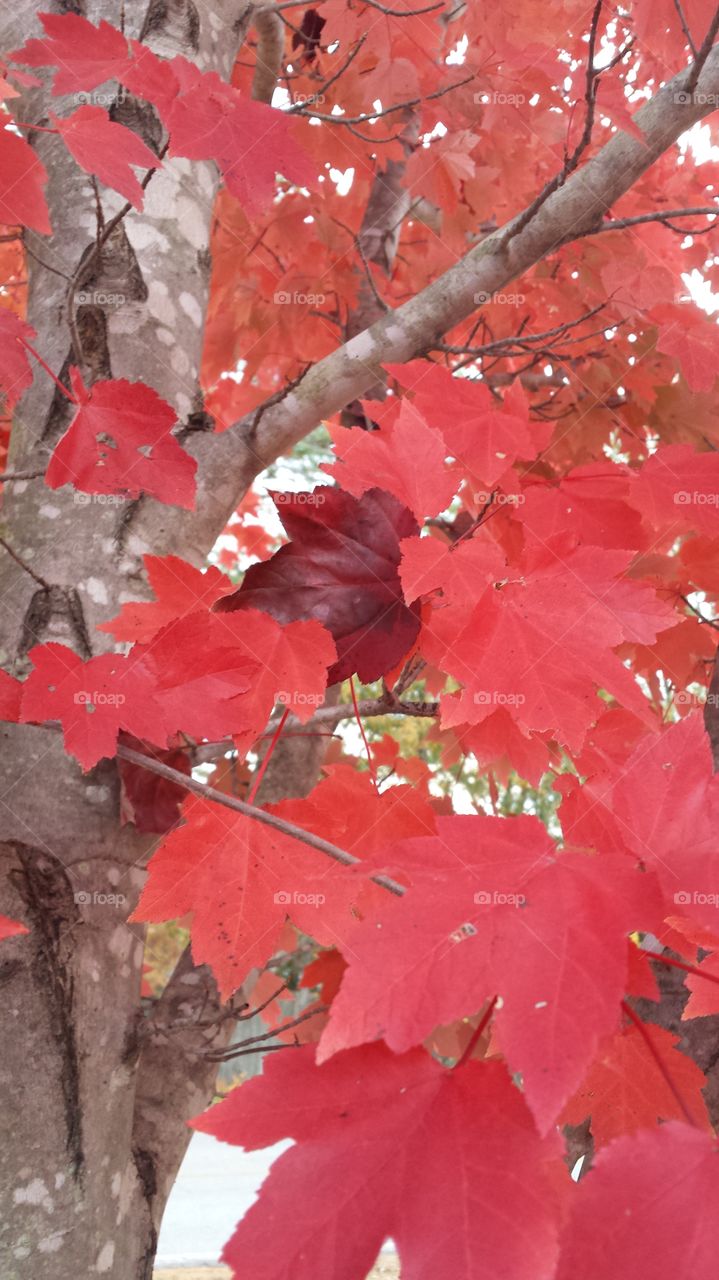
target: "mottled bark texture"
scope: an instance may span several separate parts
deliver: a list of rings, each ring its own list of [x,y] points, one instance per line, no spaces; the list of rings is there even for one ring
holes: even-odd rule
[[[0,1274],[3,1280],[74,1280],[97,1274],[119,1280],[150,1280],[161,1213],[190,1135],[184,1123],[210,1099],[216,1068],[201,1057],[204,1032],[191,1028],[170,1038],[140,1014],[142,930],[125,923],[139,889],[148,846],[130,827],[119,829],[117,767],[107,761],[85,776],[64,754],[58,733],[5,724],[0,763],[0,910],[27,922],[31,932],[3,948],[0,989],[3,1049],[0,1073]],[[53,238],[28,235],[29,320],[38,332],[37,345],[54,371],[66,371],[81,346],[86,382],[109,376],[145,380],[173,405],[182,424],[201,407],[197,381],[209,277],[209,237],[217,177],[214,166],[167,159],[148,184],[144,212],[124,219],[94,262],[89,260],[97,228],[93,186],[51,134],[29,133],[48,171]],[[49,587],[45,590],[6,555],[0,553],[0,659],[7,670],[23,675],[32,645],[58,639],[86,656],[112,644],[94,626],[115,613],[119,603],[146,595],[141,554],[161,544],[200,562],[215,537],[215,511],[183,528],[177,511],[151,504],[80,499],[69,489],[51,493],[40,481],[7,485],[2,512],[3,536]],[[243,5],[217,0],[211,8],[188,0],[125,0],[125,31],[164,55],[182,54],[228,77],[235,54]],[[68,418],[68,404],[41,374],[21,404],[13,430],[11,465],[24,471],[43,467]],[[202,1003],[205,1021],[217,1003],[207,976],[181,967],[162,1004],[181,1008],[188,1024]],[[35,12],[65,9],[44,2],[3,7],[2,48],[14,48],[41,31]],[[151,109],[122,96],[111,114],[140,133],[151,149],[162,146],[162,131]],[[118,21],[119,8],[90,0],[81,10],[90,21]],[[44,98],[29,93],[18,115],[42,124]],[[100,190],[106,220],[123,205],[116,193]]]

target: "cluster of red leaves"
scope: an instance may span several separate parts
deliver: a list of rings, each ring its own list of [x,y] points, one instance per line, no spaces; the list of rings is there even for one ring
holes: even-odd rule
[[[553,840],[536,817],[458,816],[430,790],[431,770],[383,743],[374,756],[404,780],[385,788],[333,756],[311,796],[274,805],[271,813],[353,854],[351,871],[289,835],[193,795],[153,858],[136,919],[190,917],[194,958],[211,966],[225,996],[301,931],[324,949],[303,983],[322,988],[323,1016],[305,1025],[303,1047],[269,1057],[266,1072],[195,1123],[248,1149],[294,1139],[227,1249],[227,1261],[260,1280],[360,1280],[390,1234],[412,1279],[490,1274],[513,1280],[602,1280],[650,1269],[659,1280],[714,1274],[719,1183],[699,1071],[667,1032],[638,1023],[628,999],[657,996],[646,955],[629,938],[647,932],[685,958],[692,993],[685,1017],[715,1013],[719,957],[719,790],[700,713],[688,715],[716,654],[715,631],[686,600],[718,601],[717,326],[676,290],[694,268],[715,284],[716,264],[697,235],[686,242],[653,223],[565,247],[523,281],[516,301],[482,299],[479,329],[460,326],[448,343],[495,344],[497,385],[422,360],[387,368],[394,395],[366,406],[374,432],[332,426],[334,485],[275,499],[290,541],[247,572],[239,590],[215,568],[203,573],[174,557],[146,558],[155,601],[128,605],[102,628],[130,651],[83,660],[61,644],[37,645],[23,685],[0,673],[0,714],[8,720],[60,722],[66,745],[86,770],[114,752],[120,735],[188,771],[180,743],[229,738],[243,754],[259,739],[278,700],[306,721],[329,683],[357,673],[363,681],[388,680],[407,657],[423,660],[424,691],[441,702],[432,736],[447,763],[471,753],[496,786],[513,770],[532,783],[553,768],[563,839]],[[116,81],[154,106],[169,137],[167,155],[215,161],[222,173],[204,381],[221,424],[335,346],[337,315],[293,300],[311,293],[353,305],[362,281],[354,243],[378,164],[406,158],[396,116],[379,116],[368,135],[328,125],[294,134],[300,123],[249,99],[249,68],[237,68],[232,85],[178,57],[166,61],[113,27],[68,14],[43,16],[46,35],[10,56],[24,67],[53,67],[56,96]],[[567,0],[536,6],[469,5],[462,21],[467,40],[452,92],[435,102],[451,51],[439,17],[401,0],[388,12],[327,0],[319,22],[293,43],[297,100],[323,85],[322,116],[418,100],[419,141],[405,160],[408,192],[444,216],[409,216],[390,279],[370,268],[390,307],[438,276],[485,224],[501,223],[534,196],[583,127],[586,6]],[[172,435],[176,415],[147,385],[113,380],[86,387],[72,375],[76,414],[49,463],[47,484],[193,506],[195,463]],[[638,133],[631,114],[642,89],[686,64],[673,2],[613,13],[613,45],[633,36],[632,54],[600,79],[594,149],[614,130]],[[142,208],[143,187],[133,170],[158,167],[160,158],[102,108],[86,105],[50,123],[80,166]],[[22,136],[2,127],[0,221],[49,233],[44,166]],[[501,344],[518,330],[542,333],[601,304],[605,346],[596,360],[593,330],[562,352],[537,390]],[[667,154],[614,214],[707,203],[712,189]],[[0,311],[0,382],[8,411],[30,383],[33,333],[14,308]],[[136,767],[125,771],[124,818],[164,831],[176,820],[177,790],[145,790]],[[578,1189],[567,1178],[556,1128],[590,1117],[598,1160]],[[698,44],[712,16],[708,0],[685,0],[683,15]],[[356,170],[348,199],[331,190],[332,173]],[[297,188],[272,203],[278,172]],[[245,379],[218,381],[244,355]],[[389,875],[403,890],[392,897],[380,881]],[[453,524],[442,515],[454,500],[462,513]],[[2,918],[0,938],[24,928]],[[353,50],[352,75],[334,75]]]
[[[259,211],[274,195],[276,172],[297,183],[313,183],[313,172],[281,114],[251,100],[213,73],[204,73],[182,56],[163,61],[138,40],[130,40],[103,19],[97,28],[79,14],[41,14],[46,38],[32,39],[6,57],[24,66],[56,68],[51,91],[55,95],[86,92],[110,81],[118,81],[133,94],[153,104],[170,136],[168,155],[216,161],[225,178],[227,189],[251,211]],[[137,208],[143,208],[143,191],[131,167],[150,169],[159,165],[158,157],[131,130],[112,121],[104,107],[83,105],[66,118],[51,117],[52,123],[80,167],[120,193]],[[40,162],[30,163],[33,153],[26,142],[4,132],[2,136],[14,182],[6,199],[6,223],[26,223],[22,213],[30,212],[32,229],[50,232],[48,213],[41,188],[46,175]]]
[[[34,665],[29,677],[21,684],[8,680],[1,687],[8,718],[28,722],[59,720],[67,749],[86,771],[104,757],[114,755],[120,730],[165,748],[180,731],[195,740],[212,740],[232,736],[245,751],[258,739],[277,700],[296,703],[299,719],[308,719],[327,686],[327,670],[335,660],[335,648],[329,633],[314,619],[282,627],[267,614],[253,609],[238,618],[217,616],[210,607],[232,584],[216,571],[207,577],[174,556],[159,562],[147,556],[148,571],[159,596],[155,604],[125,606],[117,621],[118,636],[139,638],[127,654],[105,654],[85,660],[62,644],[36,645],[28,654]]]

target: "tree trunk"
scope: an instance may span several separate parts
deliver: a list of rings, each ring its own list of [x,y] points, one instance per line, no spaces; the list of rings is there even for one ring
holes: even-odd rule
[[[119,785],[115,762],[104,762],[86,775],[63,752],[61,734],[50,730],[4,724],[1,769],[0,911],[25,922],[31,932],[4,945],[0,969],[4,1047],[0,1072],[0,1275],[6,1280],[75,1280],[97,1274],[119,1280],[150,1280],[161,1213],[189,1138],[185,1121],[209,1103],[216,1069],[198,1054],[200,1032],[168,1039],[140,1014],[142,930],[126,923],[140,887],[149,842],[119,823]],[[217,177],[213,166],[168,159],[148,183],[144,213],[121,221],[97,260],[78,272],[73,304],[68,303],[69,283],[89,254],[96,235],[95,195],[90,182],[50,134],[29,133],[48,171],[53,239],[28,234],[29,319],[48,365],[63,378],[81,350],[85,382],[104,377],[143,379],[174,406],[182,423],[202,407],[197,382],[209,277],[209,240]],[[113,643],[94,629],[124,601],[148,595],[141,554],[166,549],[201,564],[219,529],[218,506],[199,502],[196,515],[147,501],[127,502],[47,489],[42,480],[6,485],[2,536],[32,572],[0,553],[2,666],[20,676],[27,670],[27,652],[36,644],[57,639],[86,657]],[[188,1],[138,3],[125,3],[125,31],[164,55],[182,54],[228,78],[234,59],[243,7],[218,0],[211,12]],[[12,434],[12,468],[41,469],[68,421],[69,404],[40,369],[20,406]],[[127,98],[111,112],[158,150],[163,138],[153,112]],[[207,980],[186,962],[162,1000],[192,1009]],[[33,5],[5,26],[8,49],[41,32]],[[40,124],[45,105],[38,92],[26,95],[19,117]],[[89,2],[84,16],[117,22],[117,6]],[[123,205],[119,195],[100,191],[106,221]],[[71,110],[79,103],[60,99],[60,109]]]

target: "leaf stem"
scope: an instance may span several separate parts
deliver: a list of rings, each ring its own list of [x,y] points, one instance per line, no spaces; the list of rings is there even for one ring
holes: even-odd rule
[[[693,1127],[699,1127],[674,1081],[666,1065],[653,1042],[645,1025],[626,1000],[622,1000],[622,1008],[624,1012],[637,1029],[644,1040],[655,1063],[660,1073],[681,1111],[687,1123]]]
[[[289,715],[289,707],[286,707],[281,717],[270,742],[262,762],[258,770],[248,797],[248,803],[252,803],[254,800],[270,761],[275,748]]]
[[[43,358],[27,340],[20,336],[17,340],[30,352],[64,395],[72,404],[77,405],[78,402],[66,387],[61,382]]]
[[[454,1065],[452,1069],[455,1070],[468,1061],[488,1023],[493,1013],[499,997],[495,995],[489,1004],[463,1052]]]
[[[366,753],[369,771],[375,788],[375,791],[379,793],[377,778],[371,751],[370,747],[360,713],[354,682],[354,677],[350,677],[349,682],[350,690],[354,712]]]
[[[650,959],[678,969],[713,982],[719,984],[719,975],[714,974],[704,971],[701,967],[673,959],[662,954],[657,954],[647,951],[642,952]]]

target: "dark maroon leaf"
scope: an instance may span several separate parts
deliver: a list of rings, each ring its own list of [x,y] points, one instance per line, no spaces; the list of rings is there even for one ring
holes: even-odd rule
[[[320,46],[320,36],[327,21],[314,8],[310,8],[305,11],[300,27],[295,30],[292,39],[292,48],[296,49],[304,45],[307,61],[313,61]]]
[[[378,489],[369,490],[359,501],[338,488],[322,486],[309,493],[274,494],[276,506],[291,541],[265,562],[250,567],[239,590],[215,604],[215,611],[225,612],[254,607],[269,613],[281,623],[314,618],[330,631],[337,645],[338,660],[328,673],[328,683],[338,682],[356,672],[364,684],[375,680],[395,666],[412,645],[420,628],[418,606],[405,606],[398,574],[400,540],[419,532],[413,514],[388,493]]]
[[[180,816],[180,806],[187,793],[182,787],[121,758],[118,762],[121,782],[121,813],[123,822],[133,822],[138,832],[165,834],[175,826]],[[191,772],[188,752],[179,748],[164,750],[149,745],[124,732],[120,737],[124,745],[153,758],[188,776]]]

